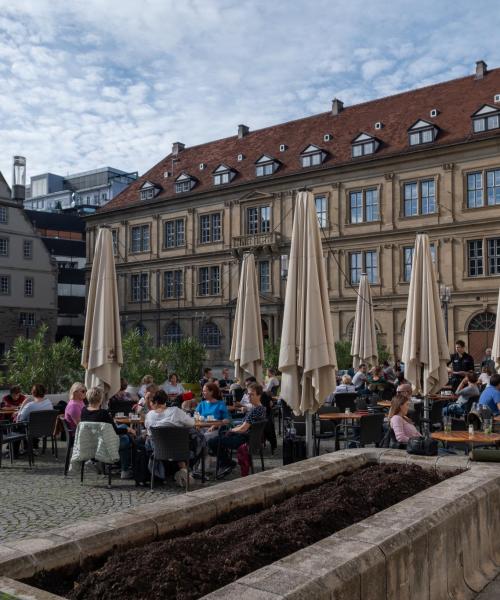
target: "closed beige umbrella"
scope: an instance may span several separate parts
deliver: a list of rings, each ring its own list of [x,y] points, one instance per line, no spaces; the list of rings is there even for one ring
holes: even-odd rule
[[[232,340],[230,358],[235,367],[235,377],[242,381],[249,374],[254,376],[260,383],[262,379],[262,367],[264,356],[263,341],[255,261],[253,254],[248,253],[244,255],[239,286]]]
[[[367,275],[363,273],[360,279],[351,348],[351,354],[353,358],[353,366],[355,370],[363,363],[372,366],[377,365],[378,357],[377,344],[375,323],[373,307],[370,288]]]
[[[451,358],[446,338],[444,323],[440,302],[438,287],[427,234],[418,234],[416,238],[409,292],[402,356],[405,371],[405,377],[412,383],[415,393],[422,393],[426,395],[438,392],[448,381],[447,364]]]
[[[336,360],[327,281],[319,229],[313,196],[307,192],[299,192],[296,199],[284,310],[279,363],[279,369],[282,373],[281,386],[281,395],[296,414],[312,414],[323,404],[326,397],[335,390],[335,374]],[[308,455],[311,455],[312,440],[311,421],[306,419],[307,431]]]
[[[97,386],[103,389],[107,399],[119,391],[120,387],[120,370],[123,363],[117,285],[112,243],[112,236],[109,228],[104,227],[99,229],[96,243],[87,299],[85,329],[81,364],[86,369],[85,382],[87,387]]]
[[[499,293],[497,304],[496,319],[495,331],[493,340],[491,357],[495,364],[497,372],[500,372],[500,288]]]

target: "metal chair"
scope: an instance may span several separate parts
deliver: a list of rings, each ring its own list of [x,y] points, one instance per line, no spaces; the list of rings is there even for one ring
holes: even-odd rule
[[[367,444],[374,444],[378,446],[382,439],[383,435],[384,414],[374,414],[361,417],[360,421],[359,440],[355,440],[353,441],[361,447],[363,447]]]
[[[336,421],[322,420],[318,418],[322,414],[338,413],[339,411],[338,407],[334,406],[328,406],[324,405],[318,409],[316,416],[317,420],[316,420],[314,429],[315,449],[315,454],[319,456],[320,448],[320,441],[326,439],[334,439],[336,435]]]
[[[153,491],[154,481],[155,464],[157,460],[165,461],[186,462],[187,466],[188,476],[186,479],[186,491],[189,491],[189,460],[190,458],[189,429],[184,427],[166,426],[160,427],[152,427],[150,430],[154,448],[152,458],[151,492]]]
[[[66,439],[67,446],[65,462],[64,471],[64,476],[68,476],[67,475],[69,468],[72,451],[74,444],[74,431],[71,431],[68,422],[64,419],[59,419],[62,423]]]
[[[428,424],[430,432],[437,426],[441,425],[442,421],[443,402],[435,401],[431,403],[428,420],[422,417],[420,423],[421,427],[426,424]]]
[[[345,408],[349,408],[352,412],[356,411],[356,405],[357,393],[340,393],[335,395],[335,406],[338,408],[340,412],[345,412]]]
[[[33,450],[33,438],[43,438],[43,442],[42,453],[44,453],[46,448],[46,439],[50,436],[52,448],[52,453],[58,458],[57,440],[54,435],[55,425],[59,412],[54,410],[45,410],[41,411],[33,411],[28,416],[28,421],[26,422],[28,443],[28,451],[34,464],[35,462]]]
[[[254,473],[253,454],[259,454],[261,462],[261,471],[265,470],[264,464],[263,447],[263,436],[267,421],[263,420],[252,424],[248,432],[248,443],[250,463],[250,469],[252,474]]]
[[[28,445],[28,438],[26,432],[18,432],[12,431],[13,425],[14,424],[6,422],[0,424],[0,469],[2,465],[2,448],[4,444],[7,444],[9,448],[10,461],[11,465],[13,464],[14,446],[14,442],[26,441]],[[29,466],[32,467],[31,457],[30,453],[28,453]]]

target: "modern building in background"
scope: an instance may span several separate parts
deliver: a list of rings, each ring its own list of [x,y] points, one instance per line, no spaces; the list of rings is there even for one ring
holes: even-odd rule
[[[86,214],[94,212],[97,208],[104,205],[125,189],[129,184],[137,179],[137,172],[130,173],[110,167],[106,167],[90,171],[64,176],[48,173],[32,176],[30,184],[26,189],[25,208],[41,211],[54,211],[75,212],[79,214]]]
[[[12,193],[0,172],[0,356],[2,357],[11,346],[15,338],[21,335],[31,337],[41,323],[47,323],[49,340],[55,339],[57,323],[57,265],[27,216],[23,207],[25,178],[25,159],[21,157],[14,157],[14,172]]]
[[[57,265],[57,286],[58,308],[56,341],[66,336],[70,337],[77,343],[81,343],[83,339],[85,319],[84,315],[85,307],[85,223],[81,217],[77,215],[54,212],[25,210],[26,215]]]
[[[256,255],[261,303],[261,326],[265,336],[276,340],[280,335],[296,191],[306,187],[313,192],[322,233],[335,339],[351,339],[360,273],[367,272],[372,289],[379,340],[397,357],[401,356],[415,234],[426,230],[432,243],[451,349],[455,338],[464,338],[477,362],[493,335],[500,277],[500,69],[489,70],[482,60],[470,76],[348,107],[336,98],[328,112],[252,132],[246,125],[239,125],[237,135],[189,148],[175,142],[171,153],[95,214],[87,217],[87,263],[90,267],[98,225],[110,225],[115,243],[121,315],[124,328],[145,327],[159,343],[190,335],[199,336],[214,363],[228,361],[242,255],[250,251]]]

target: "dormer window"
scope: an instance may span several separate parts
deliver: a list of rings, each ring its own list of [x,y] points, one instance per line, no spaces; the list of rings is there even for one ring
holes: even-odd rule
[[[142,201],[152,199],[161,191],[160,188],[150,181],[146,181],[140,188],[140,198]]]
[[[234,178],[236,174],[234,170],[227,166],[223,164],[221,164],[214,170],[213,175],[213,181],[214,185],[221,185],[230,183]]]
[[[438,128],[431,123],[423,120],[418,120],[415,124],[410,127],[408,131],[409,135],[409,144],[412,146],[423,144],[430,143],[434,141],[436,137],[438,132]]]
[[[352,157],[359,157],[372,154],[376,152],[380,146],[380,142],[376,138],[365,133],[360,133],[352,142]]]
[[[175,184],[175,189],[176,193],[180,193],[187,192],[191,191],[196,184],[196,179],[188,174],[186,173],[181,173],[177,178]]]
[[[500,127],[500,112],[499,108],[488,105],[485,105],[472,115],[473,129],[474,133],[479,133],[490,130],[497,129]]]
[[[303,150],[300,156],[301,164],[303,168],[319,165],[323,163],[327,155],[322,149],[315,145],[311,144]]]
[[[256,162],[256,177],[271,175],[278,169],[279,165],[278,161],[267,155],[262,155]]]

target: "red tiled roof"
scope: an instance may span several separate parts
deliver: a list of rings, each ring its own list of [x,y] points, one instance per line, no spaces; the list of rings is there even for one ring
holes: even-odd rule
[[[255,180],[273,180],[285,175],[371,159],[464,141],[478,136],[472,134],[471,115],[486,103],[494,106],[494,95],[500,93],[500,67],[487,72],[482,80],[470,76],[347,107],[335,117],[328,112],[250,132],[241,139],[234,136],[186,148],[176,157],[170,154],[129,186],[99,211],[104,212],[171,198],[190,197],[199,192],[218,189],[213,183],[213,170],[222,163],[238,172],[231,183],[220,187],[230,187]],[[434,143],[423,146],[408,147],[408,129],[419,119],[435,124],[440,130]],[[375,136],[382,143],[375,155],[353,159],[351,155],[351,141],[362,132]],[[301,168],[299,154],[310,144],[316,145],[328,152],[323,166],[306,169]],[[279,168],[272,176],[255,178],[255,161],[265,153],[281,162]],[[175,194],[175,179],[184,171],[198,180],[192,191],[180,194]],[[147,179],[164,189],[154,200],[140,202],[139,189]],[[180,159],[174,165],[173,176],[165,179],[164,171],[172,171],[172,158]],[[333,135],[331,142],[322,141],[327,132]],[[431,119],[430,112],[434,108],[439,110],[437,117]],[[279,152],[280,143],[288,147],[285,152]],[[383,129],[374,129],[377,122],[383,122]],[[238,153],[244,155],[244,161],[237,162]],[[205,170],[199,171],[199,163],[205,163]]]

